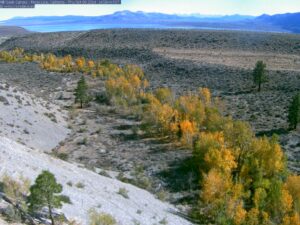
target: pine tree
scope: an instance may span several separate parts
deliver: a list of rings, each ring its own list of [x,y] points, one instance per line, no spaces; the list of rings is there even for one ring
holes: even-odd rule
[[[289,108],[288,113],[288,120],[289,124],[292,129],[296,129],[297,128],[297,124],[300,123],[300,93],[298,93],[293,99]]]
[[[56,225],[53,217],[53,209],[56,208],[61,208],[62,206],[62,202],[66,202],[64,196],[60,195],[59,195],[62,191],[62,185],[61,185],[57,183],[54,175],[48,171],[42,171],[42,173],[36,178],[35,183],[30,188],[30,196],[28,197],[29,209],[32,212],[42,209],[43,207],[47,207],[48,209],[49,215],[52,225]]]
[[[75,103],[80,103],[80,107],[83,108],[83,104],[88,102],[89,97],[88,96],[87,91],[88,87],[85,80],[84,76],[82,76],[80,80],[79,80],[77,84],[77,88],[75,90]]]
[[[268,78],[266,72],[266,64],[262,61],[257,61],[256,65],[253,71],[253,78],[254,84],[258,86],[258,90],[260,93],[261,89],[261,86],[262,84],[267,82],[268,80]]]

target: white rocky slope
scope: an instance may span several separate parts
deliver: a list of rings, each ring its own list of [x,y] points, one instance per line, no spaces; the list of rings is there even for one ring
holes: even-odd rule
[[[0,176],[7,174],[17,179],[21,175],[33,181],[38,174],[43,170],[48,170],[54,174],[59,182],[63,185],[63,194],[70,197],[72,204],[67,204],[63,206],[62,211],[69,219],[75,219],[84,224],[88,224],[88,210],[94,207],[97,211],[111,214],[117,220],[120,225],[140,224],[147,225],[159,224],[163,221],[167,221],[167,224],[174,225],[185,225],[190,223],[183,219],[171,213],[177,211],[174,207],[157,199],[151,194],[146,191],[131,185],[123,183],[117,180],[101,176],[93,172],[75,165],[52,157],[40,151],[31,149],[4,137],[0,137]],[[120,188],[125,188],[128,192],[128,199],[117,193]],[[84,184],[84,188],[79,188],[76,184]]]
[[[7,137],[20,143],[26,143],[26,146],[39,149],[45,151],[49,151],[57,146],[58,143],[66,138],[68,134],[67,123],[65,118],[68,114],[59,108],[59,106],[50,103],[27,93],[19,91],[7,84],[0,83],[0,135]]]

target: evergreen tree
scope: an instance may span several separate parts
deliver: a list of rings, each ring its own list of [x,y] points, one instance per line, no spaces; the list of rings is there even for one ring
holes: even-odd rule
[[[87,91],[88,87],[85,80],[84,76],[82,76],[80,80],[79,80],[77,84],[77,88],[75,90],[75,103],[80,103],[80,107],[83,108],[83,104],[88,102],[89,97],[88,96]]]
[[[253,71],[253,78],[254,84],[258,86],[258,90],[260,93],[261,89],[261,86],[262,84],[267,82],[268,80],[268,78],[266,72],[266,64],[262,61],[257,61],[256,65]]]
[[[288,120],[289,124],[292,129],[296,129],[297,128],[297,124],[300,123],[300,93],[298,93],[293,99],[289,108],[288,113]]]
[[[62,185],[61,185],[57,183],[54,175],[48,171],[43,171],[36,179],[34,184],[30,187],[30,196],[28,197],[29,209],[32,212],[42,209],[43,207],[47,207],[48,209],[49,215],[52,225],[56,225],[53,217],[53,209],[56,208],[61,208],[62,206],[62,202],[67,202],[70,200],[66,201],[66,196],[59,195],[62,191]]]

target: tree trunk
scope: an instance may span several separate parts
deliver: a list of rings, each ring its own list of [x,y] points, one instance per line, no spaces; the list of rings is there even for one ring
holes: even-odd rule
[[[83,101],[81,99],[80,104],[81,110],[83,107]]]
[[[258,92],[262,91],[261,90],[261,82],[259,82],[258,88]]]
[[[52,225],[55,225],[55,223],[52,213],[52,209],[50,204],[48,204],[49,215],[51,222]]]

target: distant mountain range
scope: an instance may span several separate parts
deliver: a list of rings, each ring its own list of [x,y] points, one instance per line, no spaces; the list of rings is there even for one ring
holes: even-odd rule
[[[266,31],[277,32],[283,32],[300,33],[300,13],[293,13],[273,15],[264,15],[257,17],[240,15],[218,16],[188,15],[172,15],[160,13],[152,13],[124,11],[122,11],[107,15],[90,17],[82,16],[65,16],[61,17],[53,16],[31,17],[16,17],[2,22],[3,25],[19,26],[29,30],[39,32],[62,31],[87,30],[94,29],[119,28],[147,28],[162,29],[166,28],[170,29],[174,28],[189,29],[238,30]]]
[[[298,13],[294,13],[280,14],[269,16],[271,15],[263,15],[256,18],[255,21],[259,23],[260,22],[269,23],[282,28],[283,29],[287,30],[294,33],[300,33],[300,12]]]

